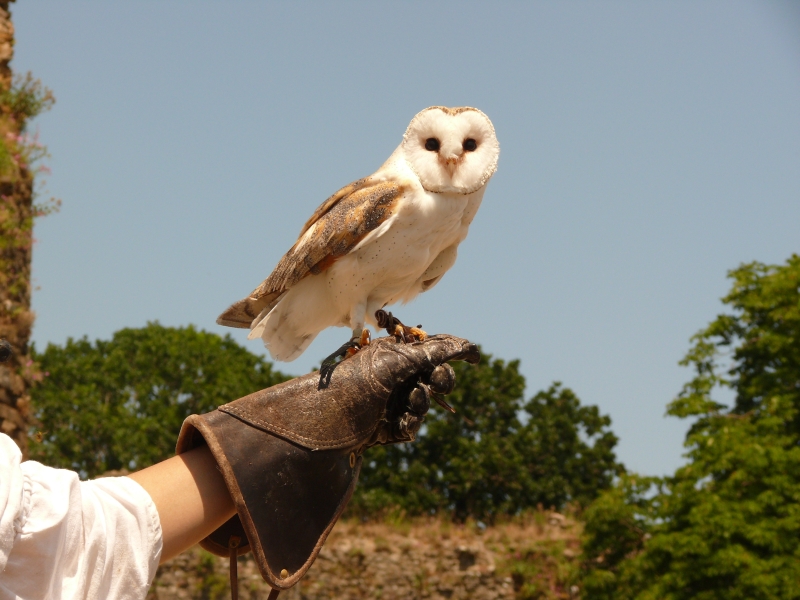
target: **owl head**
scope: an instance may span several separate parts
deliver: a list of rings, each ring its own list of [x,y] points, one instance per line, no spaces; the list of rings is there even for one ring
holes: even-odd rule
[[[469,107],[450,108],[435,106],[424,109],[413,118],[406,131],[401,145],[406,160],[419,179],[424,189],[430,192],[468,194],[476,191],[486,184],[496,170],[499,153],[499,145],[492,123],[484,113],[477,109]]]

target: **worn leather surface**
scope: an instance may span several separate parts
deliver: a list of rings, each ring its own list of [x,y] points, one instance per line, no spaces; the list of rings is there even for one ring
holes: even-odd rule
[[[451,360],[478,361],[477,347],[464,339],[442,334],[411,344],[398,343],[393,337],[379,338],[353,356],[338,364],[327,381],[321,381],[317,371],[223,405],[211,413],[190,416],[184,423],[177,443],[178,454],[205,443],[216,459],[237,508],[237,515],[201,543],[207,550],[228,557],[232,544],[240,554],[252,549],[263,577],[276,589],[286,589],[294,585],[312,564],[327,536],[352,495],[361,466],[363,450],[373,445],[413,441],[430,403],[428,385],[435,370],[434,382],[443,374],[441,365]]]

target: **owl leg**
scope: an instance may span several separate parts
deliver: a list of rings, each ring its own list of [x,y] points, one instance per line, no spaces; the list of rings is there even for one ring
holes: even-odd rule
[[[348,358],[370,343],[370,333],[368,329],[364,328],[366,304],[355,306],[351,311],[350,320],[353,326],[351,339],[344,344],[321,363],[320,370],[320,386],[326,386],[339,359],[343,359]]]
[[[351,309],[350,320],[353,334],[351,340],[354,344],[347,352],[348,357],[354,354],[363,347],[369,344],[370,340],[370,335],[369,330],[365,328],[366,314],[366,309],[367,301],[358,304]]]
[[[423,341],[428,337],[427,333],[420,328],[422,326],[414,327],[408,327],[390,313],[381,309],[375,312],[375,317],[379,327],[385,328],[388,333],[395,336],[398,340],[407,343],[412,343],[416,341]]]

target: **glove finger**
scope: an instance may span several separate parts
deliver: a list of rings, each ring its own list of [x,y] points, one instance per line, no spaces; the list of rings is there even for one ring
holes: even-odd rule
[[[429,385],[432,392],[439,394],[448,394],[452,392],[455,386],[455,372],[451,365],[447,363],[439,364],[428,376],[423,376],[423,380]]]
[[[399,420],[392,424],[392,428],[393,438],[390,442],[408,442],[414,440],[421,426],[424,421],[424,417],[418,416],[411,412],[405,412]]]
[[[425,416],[430,408],[430,392],[424,384],[420,384],[413,389],[409,395],[409,407],[413,413],[419,416]]]

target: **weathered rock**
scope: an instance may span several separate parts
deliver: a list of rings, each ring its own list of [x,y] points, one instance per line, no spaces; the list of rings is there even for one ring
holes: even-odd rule
[[[369,598],[398,599],[501,600],[519,597],[566,598],[576,597],[569,574],[571,566],[577,565],[579,525],[569,518],[550,518],[552,513],[543,513],[483,530],[473,525],[455,525],[445,521],[433,520],[395,525],[346,521],[337,524],[315,563],[298,585],[280,595],[280,600],[351,600]],[[195,548],[161,567],[147,600],[170,600],[184,598],[216,600],[230,597],[228,586],[228,561]],[[250,555],[240,557],[238,568],[241,600],[265,598],[269,591]],[[541,591],[537,596],[529,596],[532,589]],[[528,571],[534,574],[526,579]]]

